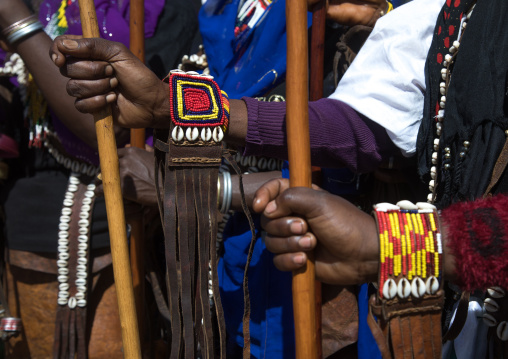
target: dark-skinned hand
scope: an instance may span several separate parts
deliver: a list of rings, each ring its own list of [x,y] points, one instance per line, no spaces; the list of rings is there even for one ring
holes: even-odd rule
[[[85,39],[74,36],[65,35],[56,38],[51,46],[50,55],[53,61],[60,69],[61,74],[70,78],[67,85],[67,92],[76,99],[75,106],[82,113],[93,113],[104,108],[108,104],[112,104],[113,117],[120,126],[132,128],[159,127],[169,127],[169,122],[167,116],[158,116],[159,112],[163,112],[169,105],[167,98],[168,91],[167,86],[134,55],[122,44],[97,38]],[[155,118],[166,118],[158,126],[155,122]]]
[[[279,270],[290,271],[304,267],[308,252],[314,250],[315,259],[316,277],[324,283],[340,285],[357,284],[377,280],[379,249],[375,222],[373,218],[342,198],[330,194],[324,191],[301,187],[289,188],[289,182],[285,179],[275,179],[264,184],[256,193],[253,205],[255,211],[262,214],[262,225],[267,233],[265,240],[267,249],[275,254],[274,263]]]
[[[155,180],[154,157],[153,153],[146,150],[134,147],[127,147],[118,150],[120,175],[123,199],[145,206],[157,207],[157,199],[155,185]],[[96,193],[103,194],[103,188],[102,183],[97,184]]]
[[[340,24],[349,26],[360,25],[366,25],[373,26],[379,17],[387,12],[388,4],[386,0],[307,0],[310,10],[316,4],[323,1],[326,1],[326,17]]]

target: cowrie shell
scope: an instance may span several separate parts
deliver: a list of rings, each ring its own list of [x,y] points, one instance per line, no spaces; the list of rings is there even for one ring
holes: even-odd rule
[[[186,135],[187,140],[191,141],[195,141],[198,139],[199,135],[199,130],[196,128],[189,128],[191,127],[187,128],[186,132],[185,136]]]
[[[59,231],[58,235],[59,239],[67,239],[69,236],[69,232],[64,230],[65,231]]]
[[[62,211],[61,214],[63,215],[70,216],[72,212],[72,209],[68,207],[64,207],[63,209],[62,207]]]
[[[433,275],[426,280],[426,292],[429,294],[434,294],[438,291],[439,287],[439,281]]]
[[[497,312],[499,309],[499,305],[496,301],[491,298],[486,298],[484,302],[484,307],[486,311],[491,312]]]
[[[188,71],[187,74],[190,75],[199,76],[199,73],[195,71]]]
[[[68,298],[69,294],[69,292],[64,290],[63,290],[59,292],[58,295],[59,298]]]
[[[87,197],[88,198],[84,198],[82,202],[83,204],[90,205],[92,201],[92,199]]]
[[[62,306],[67,304],[67,299],[65,298],[58,298],[57,302],[59,305],[63,305]]]
[[[81,235],[86,235],[88,232],[88,227],[81,227],[78,229],[78,233]]]
[[[493,327],[497,324],[497,320],[490,314],[486,313],[483,316],[483,320],[485,324],[489,327]]]
[[[205,142],[207,142],[211,140],[212,136],[212,132],[210,128],[206,127],[201,130],[201,139]]]
[[[67,252],[69,249],[68,245],[64,244],[60,245],[56,248],[58,248],[58,252]]]
[[[88,236],[86,235],[79,235],[78,238],[78,242],[83,243],[87,243],[88,241]]]
[[[79,299],[77,302],[77,306],[83,308],[81,307],[85,307],[87,303],[88,302],[84,299]]]
[[[60,222],[63,223],[69,223],[71,219],[70,220],[70,216],[66,215],[62,215],[60,218]]]
[[[170,74],[178,74],[185,73],[183,70],[175,69],[174,69],[170,71]]]
[[[69,254],[65,252],[61,252],[63,253],[59,253],[59,259],[67,261],[69,258]]]
[[[77,286],[85,286],[86,284],[86,280],[83,278],[77,278],[75,282]]]
[[[502,340],[503,341],[507,341],[508,339],[508,323],[505,321],[503,321],[499,323],[499,324],[496,331],[498,338]]]
[[[411,293],[411,285],[409,281],[405,278],[403,278],[398,282],[397,289],[397,293],[400,298],[404,299],[409,297]]]
[[[83,292],[78,292],[75,294],[75,298],[79,300],[82,299],[84,299],[85,295]]]
[[[78,188],[77,185],[73,184],[69,184],[68,187],[68,191],[71,192],[76,192]]]
[[[96,185],[93,183],[89,183],[91,184],[87,185],[87,190],[94,191],[96,189]]]
[[[426,286],[424,282],[421,278],[417,277],[412,280],[411,288],[411,292],[413,296],[413,297],[418,298],[422,297],[425,294],[426,290]]]
[[[77,303],[76,299],[75,297],[71,297],[70,299],[69,297],[68,304],[69,308],[74,309],[76,307]]]
[[[77,285],[77,288],[78,292],[86,293],[86,286],[82,285]]]
[[[66,283],[68,280],[68,276],[64,275],[59,275],[57,278],[58,282],[61,283]]]
[[[84,197],[90,198],[90,199],[94,197],[94,195],[95,195],[93,191],[92,191],[86,190],[88,191],[85,191],[84,195],[86,196]]]
[[[77,185],[80,183],[79,179],[75,176],[71,175],[69,178],[69,182],[72,184]]]
[[[213,131],[213,138],[215,142],[221,142],[223,140],[224,134],[221,128],[219,127],[215,127]]]
[[[382,202],[384,203],[379,203],[374,206],[375,209],[381,211],[394,210],[398,210],[401,208],[397,206],[390,203]]]
[[[389,299],[393,299],[397,294],[397,286],[394,280],[393,279],[389,279],[384,283],[383,288],[383,294],[384,298]]]
[[[240,161],[241,166],[246,166],[248,165],[250,156],[243,156],[241,159],[241,163]]]
[[[70,287],[68,283],[60,283],[59,286],[59,290],[62,291],[67,291],[69,288]]]
[[[266,158],[262,157],[261,157],[258,162],[258,167],[260,170],[264,170],[266,168],[267,162]]]
[[[69,242],[70,241],[66,238],[59,238],[58,241],[58,245],[61,246],[68,246]]]
[[[62,231],[68,231],[70,227],[68,223],[59,223],[59,230]]]
[[[180,142],[182,141],[184,137],[184,133],[183,129],[179,126],[175,126],[172,131],[172,139],[176,142]]]
[[[63,275],[68,275],[69,273],[69,269],[64,267],[60,267],[59,269],[58,267],[58,274]]]
[[[68,263],[67,261],[63,260],[57,260],[57,266],[63,268],[67,267]]]
[[[274,158],[270,158],[268,161],[268,169],[271,171],[273,171],[277,169],[277,163],[275,159]]]
[[[492,287],[487,289],[488,294],[492,297],[495,298],[502,298],[505,296],[505,292],[503,288],[496,286],[497,287]]]
[[[402,200],[396,203],[398,204],[395,204],[401,208],[401,209],[408,210],[417,210],[418,208],[417,206],[410,201],[406,200]]]

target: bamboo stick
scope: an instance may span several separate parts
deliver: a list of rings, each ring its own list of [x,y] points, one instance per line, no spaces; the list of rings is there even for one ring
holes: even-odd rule
[[[286,0],[287,45],[287,73],[286,77],[287,113],[286,123],[289,161],[290,187],[296,187],[300,186],[311,187],[311,177],[310,144],[308,120],[308,52],[307,29],[307,2],[303,0]],[[309,254],[309,259],[303,269],[293,272],[293,300],[295,327],[296,359],[315,359],[317,354],[316,343],[315,298],[315,269],[313,255]]]
[[[117,293],[122,334],[124,357],[128,359],[139,359],[141,355],[131,273],[129,262],[125,217],[120,182],[118,157],[112,117],[110,107],[94,114],[95,124],[97,136],[100,162],[108,222],[115,283]],[[93,0],[79,0],[81,22],[84,37],[99,37],[99,29]]]

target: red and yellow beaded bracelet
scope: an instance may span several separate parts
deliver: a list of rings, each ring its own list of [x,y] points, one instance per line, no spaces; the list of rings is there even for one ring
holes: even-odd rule
[[[441,235],[437,219],[437,212],[436,207],[427,203],[420,203],[414,204],[408,201],[401,201],[395,205],[387,203],[381,203],[374,206],[374,213],[377,222],[380,244],[379,296],[383,299],[390,300],[397,296],[401,299],[414,298],[422,298],[425,294],[434,295],[442,285],[442,250]]]

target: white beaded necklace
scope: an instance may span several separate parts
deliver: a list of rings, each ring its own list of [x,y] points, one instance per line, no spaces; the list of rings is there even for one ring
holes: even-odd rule
[[[445,112],[447,91],[451,80],[451,72],[450,67],[454,59],[458,52],[461,38],[476,4],[471,7],[466,17],[462,17],[460,29],[457,39],[449,49],[449,54],[445,55],[441,72],[442,81],[440,84],[440,93],[442,96],[440,99],[438,115],[436,116],[437,120],[436,127],[436,136],[433,143],[433,147],[434,151],[431,158],[432,164],[430,172],[431,179],[429,183],[430,194],[429,192],[427,199],[429,203],[433,203],[436,195],[435,191],[438,173],[437,169],[438,159],[438,154]],[[451,158],[451,151],[449,147],[445,147],[444,150],[446,159]],[[466,152],[468,150],[470,145],[469,141],[464,141],[463,145]],[[444,166],[444,170],[448,170],[451,165],[447,162]],[[465,152],[460,152],[461,157],[465,157]]]

